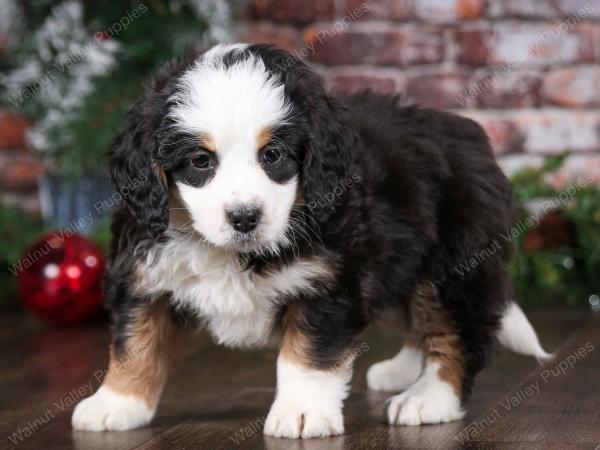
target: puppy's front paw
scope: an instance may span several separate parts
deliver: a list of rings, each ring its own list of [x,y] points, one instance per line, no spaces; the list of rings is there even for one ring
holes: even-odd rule
[[[72,425],[74,429],[79,430],[96,431],[111,430],[127,430],[144,426],[150,422],[154,414],[154,410],[150,409],[144,401],[135,397],[123,395],[113,391],[103,385],[94,395],[81,401],[76,407],[73,413],[72,420]]]
[[[343,434],[344,430],[343,417],[341,408],[337,407],[322,405],[318,405],[318,399],[316,399],[313,405],[302,405],[292,401],[278,400],[277,399],[273,405],[267,418],[264,429],[264,434],[269,436],[289,438],[301,438],[324,437]]]

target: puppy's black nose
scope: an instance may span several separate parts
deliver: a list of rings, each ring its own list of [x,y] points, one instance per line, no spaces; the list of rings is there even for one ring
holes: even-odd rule
[[[244,233],[248,233],[255,229],[260,221],[261,215],[260,209],[252,206],[244,206],[231,209],[226,212],[226,218],[230,225],[237,231]]]

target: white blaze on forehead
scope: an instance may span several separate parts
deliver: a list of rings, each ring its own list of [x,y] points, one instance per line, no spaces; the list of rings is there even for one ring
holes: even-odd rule
[[[176,106],[169,112],[179,129],[196,134],[206,133],[210,135],[219,151],[241,146],[255,150],[258,137],[263,130],[284,122],[291,108],[284,95],[284,87],[277,78],[270,74],[263,61],[254,55],[250,55],[228,66],[223,63],[223,57],[229,54],[243,51],[244,45],[216,46],[208,52],[183,74],[179,83],[179,92],[173,96]]]

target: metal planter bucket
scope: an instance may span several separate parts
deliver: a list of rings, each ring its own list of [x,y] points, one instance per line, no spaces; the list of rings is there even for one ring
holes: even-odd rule
[[[90,175],[73,180],[54,175],[46,175],[40,182],[39,190],[41,203],[42,215],[47,225],[55,228],[68,229],[74,232],[89,235],[100,220],[107,216],[110,208],[98,207],[106,204],[114,195],[114,191],[108,177],[99,175]]]

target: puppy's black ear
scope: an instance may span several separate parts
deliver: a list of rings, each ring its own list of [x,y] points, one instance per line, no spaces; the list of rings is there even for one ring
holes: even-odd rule
[[[162,118],[164,100],[154,91],[155,86],[149,86],[146,91],[145,98],[134,106],[129,112],[120,135],[116,139],[110,152],[110,173],[113,184],[122,197],[127,207],[139,224],[155,237],[160,236],[166,229],[169,223],[169,218],[167,193],[161,170],[154,158],[158,153],[158,143],[156,132]]]
[[[308,144],[304,160],[302,173],[303,191],[305,201],[315,218],[322,222],[327,220],[334,211],[340,199],[333,194],[347,176],[353,157],[353,150],[357,137],[356,131],[349,118],[348,110],[334,98],[325,94],[320,81],[304,64],[300,63],[299,76],[297,83],[300,95],[296,95],[295,101],[301,105],[309,119],[308,130]]]
[[[334,211],[340,199],[335,195],[348,172],[353,159],[353,151],[358,134],[350,119],[348,110],[334,98],[326,94],[318,77],[301,61],[290,53],[267,44],[256,44],[248,47],[247,51],[259,54],[268,67],[284,84],[286,93],[292,101],[302,112],[301,116],[307,118],[306,129],[308,140],[302,167],[302,187],[305,202],[313,216],[320,221],[326,221]]]

